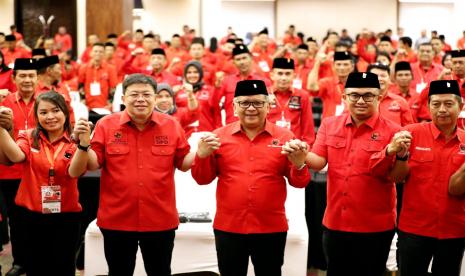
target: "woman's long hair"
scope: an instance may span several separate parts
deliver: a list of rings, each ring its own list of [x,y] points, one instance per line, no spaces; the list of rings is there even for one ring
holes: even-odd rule
[[[46,101],[57,106],[65,115],[64,132],[70,135],[72,130],[70,119],[70,113],[63,96],[57,92],[53,90],[42,94],[37,97],[34,104],[34,113],[35,119],[37,123],[36,128],[32,132],[33,144],[33,148],[38,149],[40,148],[39,141],[39,137],[41,132],[48,137],[48,133],[40,124],[38,117],[38,106],[41,101]]]

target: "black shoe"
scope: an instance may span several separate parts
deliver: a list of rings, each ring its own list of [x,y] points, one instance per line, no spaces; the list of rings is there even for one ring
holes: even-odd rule
[[[20,276],[20,275],[25,273],[25,272],[24,268],[18,265],[14,265],[5,275],[6,276]]]

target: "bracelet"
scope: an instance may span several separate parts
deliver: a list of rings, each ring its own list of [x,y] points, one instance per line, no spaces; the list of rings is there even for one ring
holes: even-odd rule
[[[308,165],[304,162],[301,166],[296,169],[299,170],[299,171],[306,167]]]

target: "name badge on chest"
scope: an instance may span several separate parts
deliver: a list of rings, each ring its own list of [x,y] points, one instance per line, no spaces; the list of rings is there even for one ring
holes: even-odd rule
[[[57,185],[44,185],[42,186],[41,187],[41,192],[42,212],[43,214],[60,213],[61,211],[61,186]]]
[[[295,109],[293,110],[301,109],[301,97],[299,96],[291,96],[289,100],[289,109]]]
[[[90,95],[93,96],[97,96],[101,95],[101,90],[100,83],[98,82],[92,82],[90,85]]]

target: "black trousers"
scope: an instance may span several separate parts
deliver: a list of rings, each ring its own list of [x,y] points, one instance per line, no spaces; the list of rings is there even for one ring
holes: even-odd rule
[[[215,229],[214,231],[219,270],[222,276],[243,276],[247,275],[248,264],[250,255],[254,268],[255,276],[281,276],[281,268],[284,262],[284,254],[287,232],[260,234],[240,234],[221,231]]]
[[[76,267],[81,270],[84,269],[84,262],[85,244],[84,242],[85,232],[88,226],[92,221],[96,219],[98,210],[99,200],[100,178],[98,175],[92,175],[92,172],[88,172],[85,176],[78,178],[79,201],[82,207],[82,217],[80,238],[79,245],[78,253],[77,254]]]
[[[322,270],[327,270],[327,265],[323,250],[322,235],[323,237],[323,229],[322,222],[326,206],[326,196],[327,192],[326,177],[326,172],[312,172],[312,179],[309,184],[305,189],[305,214],[309,236],[308,249],[307,268],[314,268]]]
[[[328,265],[327,276],[353,275],[364,276],[379,276],[383,275],[386,269],[386,263],[390,249],[391,242],[394,235],[394,230],[384,232],[368,233],[357,233],[336,231],[325,229],[323,235],[323,245]],[[354,274],[351,274],[351,269]]]
[[[75,276],[75,258],[79,236],[81,216],[81,213],[72,213],[44,214],[30,211],[20,207],[21,216],[24,220],[24,223],[27,228],[26,237],[28,248],[26,255],[26,276],[41,276],[45,275],[54,276]]]
[[[109,269],[109,276],[132,276],[134,272],[136,261],[136,257],[138,246],[140,246],[146,272],[148,276],[171,276],[171,264],[172,252],[174,247],[175,229],[171,230],[155,232],[143,232],[121,231],[111,230],[100,228],[104,238],[104,248],[105,256]]]
[[[3,197],[6,208],[7,217],[3,217],[3,220],[7,220],[10,228],[10,236],[12,251],[13,261],[13,265],[18,265],[24,267],[26,266],[26,252],[28,247],[25,241],[25,231],[26,229],[23,222],[19,208],[15,203],[15,199],[19,186],[21,179],[16,179],[8,180],[2,179],[0,182],[0,187]]]
[[[399,231],[399,249],[400,259],[399,268],[402,276],[421,276],[428,275],[428,268],[432,258],[433,259],[432,268],[432,274],[435,276],[459,276],[465,248],[465,238],[443,239],[439,239],[411,234],[405,232]]]

